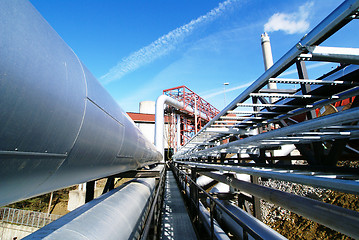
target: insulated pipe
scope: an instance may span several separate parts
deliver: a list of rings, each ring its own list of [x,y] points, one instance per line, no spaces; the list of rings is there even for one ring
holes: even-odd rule
[[[160,161],[161,156],[135,125],[129,117],[83,64],[72,50],[27,0],[12,0],[10,1],[0,1],[0,101],[1,105],[0,118],[0,206],[25,199],[73,185],[78,184],[152,164]]]
[[[237,207],[231,204],[226,201],[218,200],[221,204],[229,210],[235,216],[249,228],[259,235],[263,239],[287,239],[281,235],[259,220]],[[216,236],[221,236],[221,230],[223,227],[223,225],[229,229],[231,233],[236,235],[239,239],[243,239],[243,228],[224,211],[220,207],[216,206],[214,210],[217,212],[216,217],[220,224],[216,221],[214,221],[215,229],[217,224],[217,232]],[[210,193],[222,193],[229,192],[230,188],[227,184],[220,182],[210,190]],[[199,202],[200,217],[204,220],[206,225],[210,219],[208,211],[206,210],[201,202]],[[183,181],[183,187],[189,197],[190,195],[189,186]],[[212,179],[214,182],[213,178],[202,175],[198,179],[202,177],[206,177]],[[252,236],[248,236],[248,239],[254,239]],[[209,199],[207,199],[208,206],[210,203]]]
[[[359,238],[358,225],[359,227],[359,213],[351,210],[307,198],[258,185],[242,181],[229,176],[224,176],[208,172],[201,172],[201,174],[212,178],[218,181],[222,182],[260,198],[287,209],[304,217],[326,226],[356,239]]]
[[[176,134],[177,142],[177,150],[176,148],[177,152],[181,146],[181,138],[182,140],[181,135],[181,116],[178,114],[176,114],[176,130],[177,136]]]
[[[359,186],[356,181],[341,179],[337,179],[308,175],[297,174],[289,172],[261,170],[262,169],[251,167],[246,167],[226,165],[214,164],[191,162],[179,161],[175,161],[176,163],[185,164],[190,166],[194,166],[202,168],[212,169],[216,169],[216,170],[233,172],[251,175],[259,177],[271,178],[277,180],[288,181],[312,186],[326,188],[343,192],[354,194],[359,194]]]
[[[210,236],[211,234],[211,225],[210,214],[200,201],[198,202],[199,206],[198,208],[199,212],[199,216],[203,222],[204,225]],[[229,239],[228,235],[224,232],[215,219],[214,218],[213,224],[214,230],[213,228],[214,238],[215,239],[221,240],[219,239],[225,240]],[[189,199],[190,193],[190,187],[183,180],[182,185],[183,190],[185,190],[187,198]]]
[[[220,182],[218,183],[214,186],[213,187],[209,192],[210,193],[229,193],[230,191],[230,186],[227,184]]]
[[[196,184],[200,186],[201,187],[203,187],[210,184],[214,182],[214,180],[213,179],[206,176],[200,175],[202,176],[199,176],[196,180]]]
[[[188,106],[185,106],[183,102],[180,102],[166,95],[162,95],[157,98],[156,103],[155,124],[155,145],[158,151],[162,154],[163,158],[163,162],[164,160],[164,124],[165,126],[164,118],[164,114],[165,104],[174,107],[178,109],[183,109],[192,113],[196,113],[195,112],[192,107]],[[199,116],[204,119],[209,120],[207,116],[201,112],[200,111]]]
[[[274,157],[287,156],[294,150],[296,149],[295,145],[291,144],[285,144],[287,145],[282,145],[280,150],[276,150],[272,151],[274,152]]]
[[[211,218],[210,214],[200,201],[199,204],[199,216],[201,219],[205,227],[205,228],[209,234],[210,237],[211,235]],[[213,239],[224,240],[230,240],[230,239],[226,233],[223,230],[215,219],[213,219],[213,235],[214,233]]]
[[[276,240],[277,239],[288,239],[283,236],[262,222],[238,207],[231,204],[228,201],[218,200],[225,207],[234,215],[241,221],[245,223],[248,227],[258,234],[263,239],[269,240],[270,239]],[[217,213],[219,223],[224,224],[229,230],[229,231],[240,239],[243,239],[243,228],[238,224],[224,211],[221,208],[217,207],[215,209]]]
[[[235,216],[248,227],[258,234],[263,239],[287,239],[281,235],[259,220],[236,206],[233,205],[228,202],[229,201],[217,200],[225,207]],[[217,212],[216,216],[218,221],[222,227],[225,226],[229,231],[240,239],[243,239],[243,228],[224,211],[220,207],[216,206],[215,211]],[[220,182],[214,186],[210,191],[210,193],[224,193],[230,191],[230,186],[224,183]],[[248,239],[255,239],[250,236],[248,236]],[[207,204],[210,204],[207,198]],[[201,177],[205,177],[202,174]],[[247,193],[241,192],[245,194]]]
[[[312,61],[324,61],[335,62],[344,63],[355,64],[359,64],[359,49],[357,48],[353,48],[333,47],[309,46],[307,48],[310,54],[301,54],[300,57],[303,58],[308,58]]]
[[[59,219],[49,224],[28,236],[24,239],[97,239],[139,239],[140,234],[149,208],[150,200],[155,188],[155,178],[148,178],[146,179],[136,179],[99,197],[67,214]]]

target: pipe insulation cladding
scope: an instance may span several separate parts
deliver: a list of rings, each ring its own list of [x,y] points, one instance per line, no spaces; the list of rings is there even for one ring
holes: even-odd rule
[[[161,155],[143,135],[128,116],[119,106],[60,37],[27,0],[12,0],[10,1],[0,1],[0,101],[1,105],[0,118],[0,206],[76,184],[104,177],[155,163],[162,159]]]
[[[93,239],[139,239],[147,214],[154,191],[155,187],[155,178],[149,178],[145,179],[135,179],[119,187],[80,207],[24,238],[28,240],[33,239],[73,239]]]

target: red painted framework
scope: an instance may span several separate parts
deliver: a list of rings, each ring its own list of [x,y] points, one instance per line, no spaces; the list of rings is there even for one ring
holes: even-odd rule
[[[197,124],[197,132],[208,122],[219,113],[219,110],[217,109],[197,94],[185,86],[179,86],[169,89],[163,90],[163,94],[175,99],[180,102],[184,102],[184,109],[181,109],[180,108],[181,124],[181,141],[180,146],[184,145],[187,141],[195,135],[196,126]],[[176,134],[176,130],[175,126],[170,126],[168,136],[169,137],[168,141],[170,147],[176,150],[177,143],[175,138]],[[188,105],[193,109],[197,108],[197,122],[195,122],[195,115],[191,112],[185,110]],[[172,125],[176,123],[174,121],[170,121]]]

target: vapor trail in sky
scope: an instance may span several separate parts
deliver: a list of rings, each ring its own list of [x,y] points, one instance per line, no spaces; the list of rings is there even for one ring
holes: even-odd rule
[[[150,44],[131,54],[127,57],[123,58],[118,64],[110,69],[109,72],[100,77],[100,81],[105,84],[113,81],[118,80],[128,73],[132,72],[141,67],[147,64],[152,62],[160,57],[165,55],[174,50],[179,43],[180,43],[187,37],[196,29],[205,24],[209,23],[213,21],[220,16],[234,3],[239,0],[226,0],[210,11],[206,14],[199,17],[193,20],[187,24],[177,28],[162,36]]]
[[[253,82],[248,82],[250,83],[247,83],[234,87],[226,89],[221,90],[217,89],[216,89],[214,93],[207,94],[202,96],[203,98],[207,100],[214,97],[225,93],[226,91],[226,93],[234,91],[240,89],[250,86]]]

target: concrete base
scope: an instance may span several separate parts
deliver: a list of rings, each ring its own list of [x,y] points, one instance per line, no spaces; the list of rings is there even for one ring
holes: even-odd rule
[[[13,224],[0,222],[0,240],[9,240],[16,239],[18,240],[23,238],[39,229],[39,228],[27,226]]]
[[[73,190],[69,192],[69,198],[67,210],[72,211],[77,208],[85,204],[85,201],[86,191],[78,190]],[[99,188],[96,189],[94,194],[95,198],[99,197],[102,193],[103,189]]]

